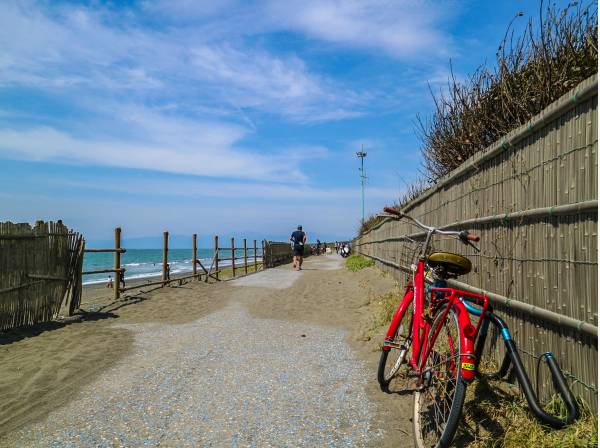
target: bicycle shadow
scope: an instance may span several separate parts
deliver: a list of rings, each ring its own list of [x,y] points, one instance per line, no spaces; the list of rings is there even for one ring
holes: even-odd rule
[[[461,422],[458,428],[453,444],[456,446],[466,446],[471,442],[489,437],[495,438],[500,435],[504,434],[506,429],[499,423],[495,417],[484,409],[491,403],[497,404],[510,398],[511,394],[494,387],[484,377],[474,382],[472,394],[468,394],[463,407]]]
[[[392,395],[405,396],[414,394],[415,390],[414,383],[410,381],[410,384],[405,384],[408,382],[405,380],[399,384],[398,383],[395,377],[383,392]]]

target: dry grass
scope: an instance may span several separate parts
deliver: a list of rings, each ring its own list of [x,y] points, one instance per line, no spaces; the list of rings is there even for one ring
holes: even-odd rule
[[[421,174],[415,182],[407,187],[406,193],[393,205],[400,209],[445,175],[462,164],[470,157],[482,151],[511,131],[522,125],[581,82],[597,72],[598,62],[597,33],[598,19],[596,2],[570,2],[564,9],[544,0],[539,0],[539,17],[535,19],[530,18],[519,34],[514,27],[526,20],[518,10],[508,26],[504,38],[499,44],[495,64],[491,67],[483,64],[464,80],[460,80],[452,73],[445,88],[439,92],[431,92],[435,110],[430,117],[421,118],[417,115],[416,130],[421,140],[422,167]],[[373,214],[360,225],[359,234],[363,233],[382,220]]]
[[[531,413],[526,402],[518,393],[519,388],[503,381],[490,381],[481,379],[475,382],[468,389],[463,414],[463,419],[457,438],[461,444],[470,448],[504,447],[509,448],[534,447],[539,448],[594,447],[598,444],[597,417],[581,401],[582,417],[571,425],[561,430],[556,430],[543,426]],[[563,411],[562,401],[557,399],[544,407],[559,416]]]
[[[402,297],[399,290],[395,289],[374,299],[372,303],[375,305],[375,309],[373,323],[371,331],[375,331],[383,326],[388,326],[394,313],[398,306]]]
[[[231,266],[220,268],[219,279],[222,280],[233,278],[233,270]],[[246,274],[244,272],[244,267],[242,263],[242,265],[236,264],[236,277],[239,277]],[[248,263],[248,274],[254,273],[254,263]],[[257,265],[257,269],[259,272],[262,268],[262,263],[258,261]]]
[[[598,57],[597,40],[597,3],[592,1],[583,7],[582,2],[570,2],[565,8],[559,8],[556,4],[540,0],[538,18],[529,20],[520,33],[515,32],[515,26],[523,22],[522,13],[516,11],[497,50],[495,67],[489,68],[484,63],[469,77],[463,81],[459,80],[452,74],[444,91],[439,94],[432,92],[435,110],[429,119],[418,119],[419,132],[422,139],[423,173],[432,183],[461,164],[474,154],[481,151],[512,130],[524,124],[532,117],[579,83],[597,72]]]

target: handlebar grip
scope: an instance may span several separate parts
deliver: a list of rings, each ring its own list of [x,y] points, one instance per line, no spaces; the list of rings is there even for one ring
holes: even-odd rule
[[[389,207],[384,207],[383,211],[389,214],[396,215],[394,216],[402,217],[403,215],[403,213],[393,208]]]
[[[468,234],[466,238],[467,238],[467,240],[475,242],[479,242],[480,241],[480,237],[473,234]]]

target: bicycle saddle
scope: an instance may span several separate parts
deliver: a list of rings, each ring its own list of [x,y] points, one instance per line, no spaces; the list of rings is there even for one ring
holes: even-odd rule
[[[446,252],[437,252],[430,254],[427,260],[430,267],[435,270],[439,268],[445,273],[452,276],[464,275],[470,272],[472,268],[471,261],[467,258],[457,254]]]

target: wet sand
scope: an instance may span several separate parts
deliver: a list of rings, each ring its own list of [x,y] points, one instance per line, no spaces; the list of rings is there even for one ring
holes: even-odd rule
[[[126,376],[128,366],[133,366],[140,349],[140,335],[185,334],[194,339],[200,330],[186,331],[194,326],[214,324],[228,314],[235,315],[242,321],[256,320],[260,326],[286,325],[307,332],[302,338],[310,343],[298,356],[308,356],[305,364],[310,362],[310,353],[320,350],[319,332],[325,343],[342,334],[351,350],[351,356],[356,358],[357,370],[347,371],[358,385],[355,393],[367,407],[363,409],[356,405],[350,410],[362,419],[369,420],[368,432],[379,435],[370,441],[363,436],[355,440],[355,446],[410,446],[412,442],[409,416],[412,404],[410,398],[380,393],[375,377],[378,357],[376,340],[366,340],[368,331],[372,324],[372,299],[394,287],[392,280],[382,277],[373,267],[353,274],[341,268],[341,260],[333,257],[311,257],[300,274],[286,266],[264,272],[269,276],[253,275],[237,280],[211,284],[192,282],[180,287],[164,288],[112,303],[112,291],[100,286],[85,289],[83,309],[94,310],[79,321],[56,323],[33,330],[9,333],[1,336],[0,394],[5,398],[0,414],[0,446],[23,446],[29,432],[48,433],[39,428],[59,428],[68,409],[75,409],[105,388],[105,394],[117,387],[113,379]],[[154,342],[158,351],[163,344],[172,351],[179,347],[173,341],[159,338]],[[214,446],[231,445],[231,439],[212,439]],[[261,345],[256,345],[254,350],[258,352],[272,341],[268,339]],[[345,429],[333,428],[339,433],[342,441]],[[93,446],[79,440],[74,446]],[[192,343],[182,337],[181,344]],[[309,402],[318,391],[304,401]],[[45,446],[41,441],[33,446]],[[147,335],[141,342],[151,339]]]

